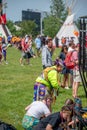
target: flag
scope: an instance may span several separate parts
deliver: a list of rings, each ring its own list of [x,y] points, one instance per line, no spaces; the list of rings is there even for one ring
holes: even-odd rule
[[[1,22],[4,24],[6,24],[6,14],[2,14],[4,15],[1,15]]]

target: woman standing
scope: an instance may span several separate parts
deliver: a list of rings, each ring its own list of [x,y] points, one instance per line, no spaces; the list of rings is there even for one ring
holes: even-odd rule
[[[63,80],[62,87],[63,85],[65,89],[69,89],[69,68],[68,70],[66,66],[65,65],[62,71],[63,76]],[[66,55],[68,51],[68,47],[65,45],[64,45],[61,50],[59,57],[63,62],[64,62]]]
[[[73,69],[73,90],[72,95],[74,98],[78,97],[78,88],[81,81],[81,79],[79,69],[79,44],[77,44],[75,48],[75,50],[72,54],[72,60],[75,64],[75,67]]]

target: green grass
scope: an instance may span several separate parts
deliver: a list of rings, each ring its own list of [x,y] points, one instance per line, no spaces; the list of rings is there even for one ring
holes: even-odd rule
[[[0,119],[5,122],[13,124],[18,130],[23,130],[22,125],[21,127],[21,122],[25,112],[24,108],[29,104],[32,102],[33,92],[33,88],[35,81],[35,80],[37,77],[41,72],[42,71],[41,58],[32,58],[30,61],[32,65],[31,67],[30,65],[20,66],[19,61],[19,60],[21,56],[21,52],[15,48],[14,47],[10,47],[7,51],[7,59],[9,64],[8,65],[4,64],[6,63],[0,64]],[[72,89],[68,90],[67,90],[60,88],[60,92],[58,98],[57,96],[57,100],[55,104],[53,104],[53,112],[60,110],[61,106],[63,106],[64,102],[66,98],[72,98]],[[84,88],[83,90],[82,84],[79,88],[79,96],[81,97],[83,104],[83,106],[87,106],[87,101],[85,97]],[[57,56],[59,52],[59,49],[56,49],[55,53],[54,51],[53,59],[55,59]]]

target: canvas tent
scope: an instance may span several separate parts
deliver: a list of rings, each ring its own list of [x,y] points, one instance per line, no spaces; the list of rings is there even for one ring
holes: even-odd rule
[[[3,13],[3,8],[5,8],[4,5],[5,7],[7,3],[6,3],[2,0],[0,0],[0,37],[5,37],[5,38],[7,42],[7,37],[12,34],[10,32],[6,25],[6,20],[7,22],[6,17],[6,13]]]
[[[10,32],[9,30],[5,24],[0,24],[0,35],[1,37],[5,37],[5,38],[7,42],[7,37],[12,34]]]
[[[70,14],[72,15],[68,15],[64,23],[56,35],[56,36],[59,40],[59,46],[62,46],[61,41],[62,37],[67,37],[69,40],[72,36],[73,37],[74,43],[77,44],[78,42],[78,36],[76,35],[78,32],[79,35],[79,30],[75,24],[74,21],[74,14]],[[75,33],[76,33],[76,34],[75,34]]]

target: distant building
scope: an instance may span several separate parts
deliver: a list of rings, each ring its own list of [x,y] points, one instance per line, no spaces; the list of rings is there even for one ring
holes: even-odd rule
[[[37,25],[37,31],[41,32],[40,31],[40,27],[41,19],[41,12],[34,11],[30,9],[26,10],[28,11],[22,10],[22,21],[25,20],[30,20],[35,21],[35,22]]]

